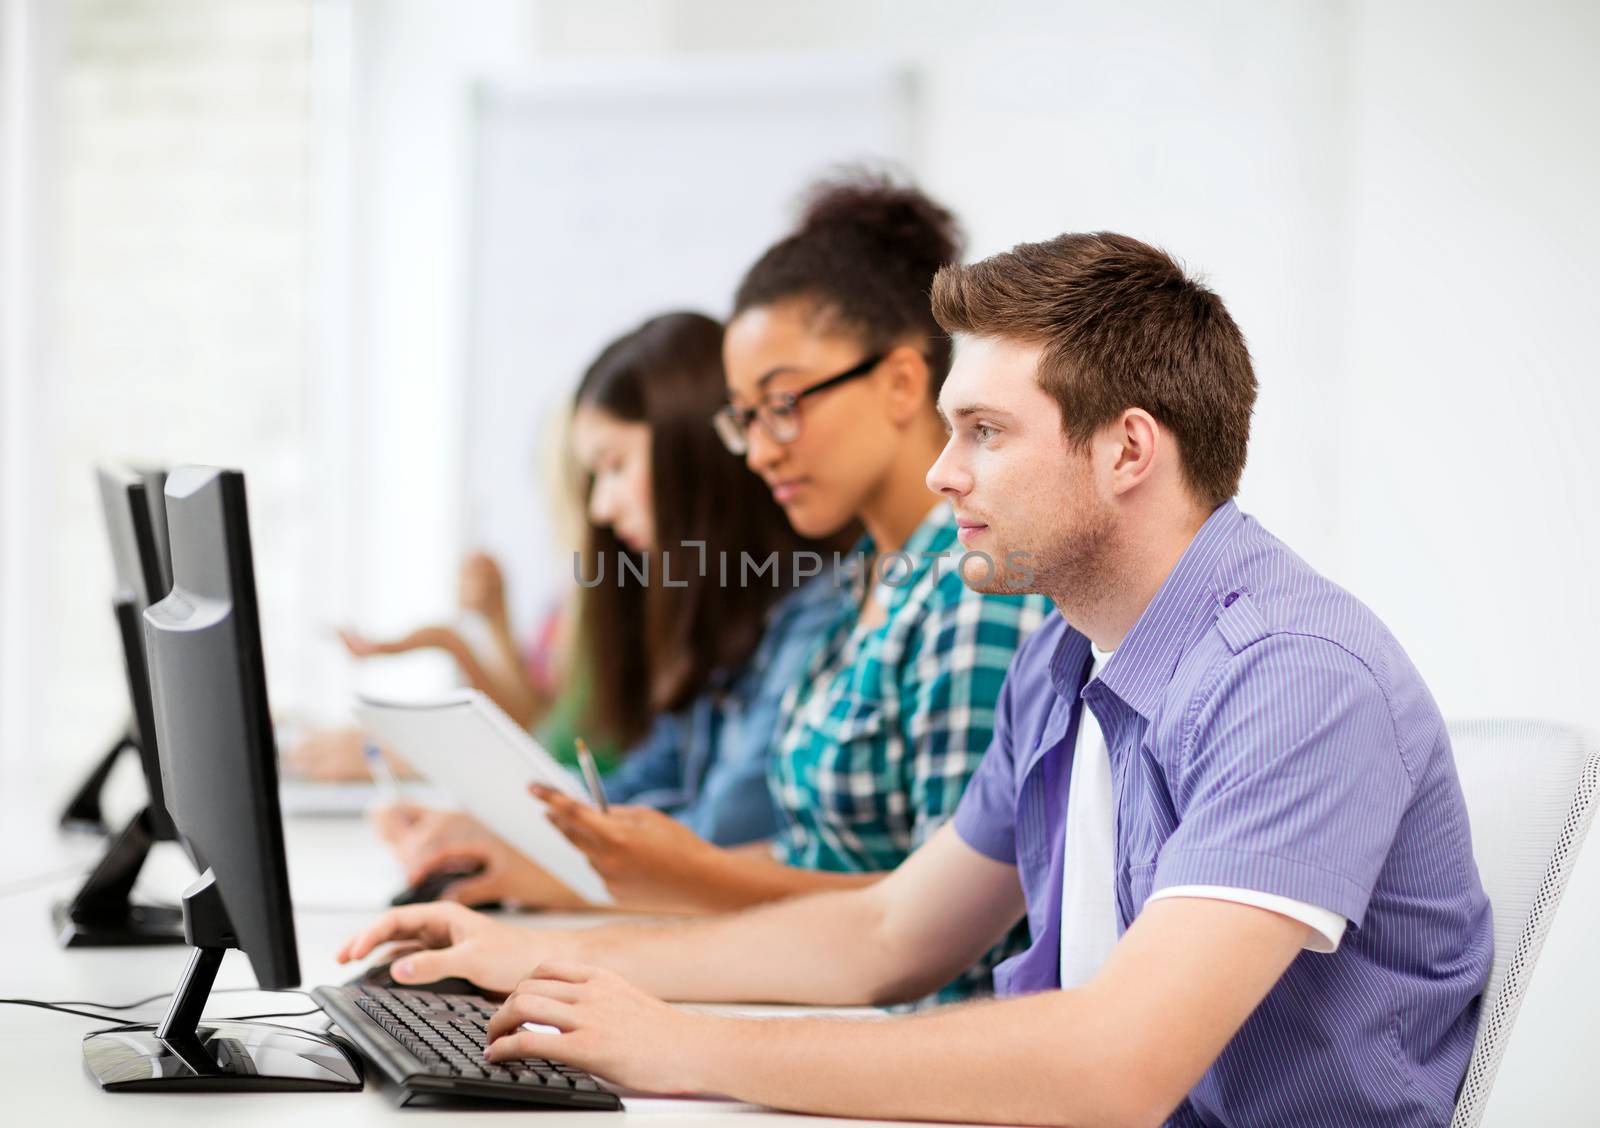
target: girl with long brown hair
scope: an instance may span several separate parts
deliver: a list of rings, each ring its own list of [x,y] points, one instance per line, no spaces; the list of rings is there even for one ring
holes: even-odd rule
[[[770,839],[778,829],[767,764],[779,703],[843,598],[823,569],[850,534],[815,540],[796,532],[760,481],[724,451],[707,419],[723,401],[722,325],[701,314],[678,312],[653,318],[605,347],[586,372],[574,396],[570,438],[587,512],[586,544],[573,562],[578,591],[573,677],[587,701],[578,726],[590,739],[629,749],[604,783],[611,800],[671,816],[692,840],[730,846]],[[415,880],[442,867],[481,866],[481,872],[447,886],[445,896],[470,903],[497,900],[548,907],[577,904],[574,895],[465,815],[410,808],[388,815],[388,837]],[[729,558],[767,565],[755,583],[723,585],[720,564]]]

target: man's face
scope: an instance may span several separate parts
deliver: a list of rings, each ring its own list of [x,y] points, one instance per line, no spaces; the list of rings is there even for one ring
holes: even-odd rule
[[[988,592],[1039,591],[1059,600],[1066,589],[1097,582],[1115,526],[1115,512],[1096,484],[1090,450],[1071,447],[1064,432],[1058,403],[1038,385],[1037,373],[1042,347],[996,338],[959,338],[954,364],[940,394],[939,408],[950,429],[950,439],[927,477],[927,486],[951,502],[964,550],[963,579],[976,590]]]

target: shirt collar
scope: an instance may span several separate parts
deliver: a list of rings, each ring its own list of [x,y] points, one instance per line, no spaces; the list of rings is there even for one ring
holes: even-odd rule
[[[1215,600],[1212,579],[1224,552],[1233,541],[1245,518],[1231,499],[1217,508],[1200,528],[1178,562],[1099,675],[1099,681],[1148,721],[1152,716],[1183,652],[1195,613]],[[1089,649],[1085,638],[1079,662]]]
[[[941,500],[933,507],[900,548],[878,557],[875,543],[870,535],[863,535],[856,548],[865,567],[852,579],[857,601],[864,596],[868,585],[876,583],[886,575],[892,582],[884,584],[888,592],[887,604],[891,608],[898,605],[935,565],[940,563],[937,555],[959,556],[951,551],[956,542],[956,525],[952,508]],[[948,558],[942,563],[946,569],[954,566]]]
[[[1058,695],[1069,701],[1074,700],[1082,688],[1091,648],[1089,639],[1074,628],[1067,626],[1049,664],[1049,677]]]

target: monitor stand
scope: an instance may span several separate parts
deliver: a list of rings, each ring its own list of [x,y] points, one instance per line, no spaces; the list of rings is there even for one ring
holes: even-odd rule
[[[124,751],[137,748],[130,728],[118,736],[71,798],[60,817],[59,824],[63,831],[103,835],[110,831],[101,806],[101,795],[109,775]]]
[[[202,1014],[226,949],[235,945],[232,935],[206,935],[205,911],[197,911],[197,905],[214,903],[222,921],[226,921],[210,871],[185,898],[197,946],[164,1020],[155,1027],[146,1024],[91,1033],[83,1039],[85,1069],[104,1090],[213,1091],[282,1090],[358,1090],[363,1086],[360,1060],[340,1042],[328,1036],[272,1023],[228,1021],[202,1022]]]
[[[60,944],[65,947],[111,947],[185,943],[182,912],[179,908],[135,904],[129,897],[155,837],[149,808],[142,809],[109,845],[106,852],[72,901],[56,904],[52,914]]]

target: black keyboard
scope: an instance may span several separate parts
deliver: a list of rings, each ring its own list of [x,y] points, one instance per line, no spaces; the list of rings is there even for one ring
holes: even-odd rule
[[[359,985],[316,987],[312,997],[386,1077],[403,1090],[402,1105],[424,1098],[462,1098],[504,1100],[571,1109],[620,1110],[620,1099],[583,1070],[539,1058],[493,1064],[484,1058],[488,1021],[499,1005],[481,997]]]

